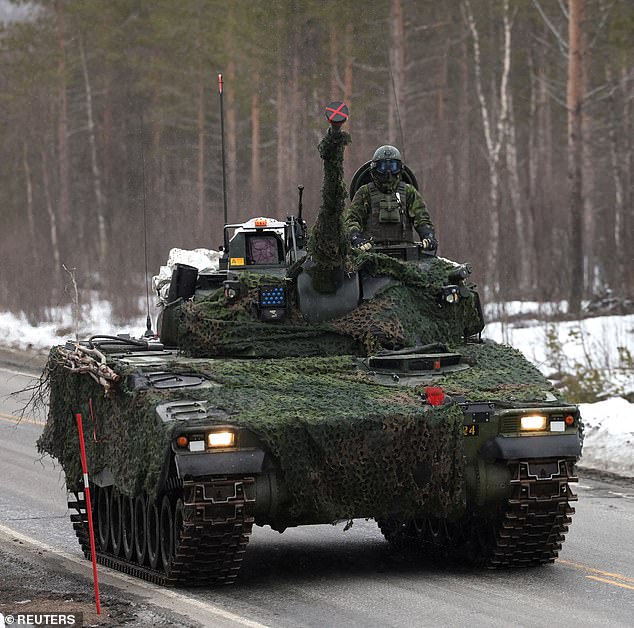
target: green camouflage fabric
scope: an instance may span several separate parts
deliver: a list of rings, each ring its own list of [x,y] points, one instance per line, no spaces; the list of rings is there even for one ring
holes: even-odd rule
[[[206,389],[161,391],[131,389],[133,369],[109,357],[109,364],[121,377],[121,382],[109,396],[86,374],[71,374],[62,367],[57,351],[52,349],[47,369],[50,394],[50,416],[38,444],[39,450],[56,458],[64,469],[70,490],[81,490],[81,468],[74,412],[83,413],[90,476],[109,466],[120,491],[131,496],[144,491],[155,497],[161,488],[161,474],[173,431],[181,425],[177,420],[164,424],[153,410],[159,402],[180,399],[206,400],[222,416],[214,422],[249,428],[275,458],[292,497],[288,509],[290,522],[328,522],[345,519],[427,511],[450,513],[461,512],[464,506],[462,467],[462,412],[458,406],[432,408],[423,404],[419,391],[395,389],[378,385],[361,371],[350,357],[271,360],[188,360],[175,357],[164,370],[203,374],[218,385]],[[199,419],[207,425],[215,419]]]
[[[178,345],[183,353],[192,357],[274,357],[345,355],[365,356],[384,349],[399,349],[403,347],[440,341],[455,344],[482,331],[483,325],[477,305],[478,297],[473,285],[467,289],[468,296],[451,305],[441,303],[442,288],[456,264],[442,258],[430,257],[424,270],[415,265],[405,264],[386,255],[370,251],[356,254],[346,261],[351,272],[360,272],[368,276],[379,276],[393,279],[371,299],[364,300],[356,309],[338,319],[319,324],[310,324],[305,321],[298,309],[294,282],[280,277],[244,273],[239,276],[243,297],[229,301],[221,288],[206,298],[179,305]],[[259,285],[284,285],[287,290],[287,318],[282,322],[273,324],[257,321],[253,307]],[[292,279],[299,267],[289,270]]]
[[[315,288],[322,292],[333,292],[336,281],[335,271],[344,267],[349,247],[346,233],[343,228],[341,216],[345,207],[346,190],[343,167],[344,149],[350,142],[350,135],[338,129],[329,129],[319,145],[319,153],[324,162],[324,176],[321,194],[322,201],[317,221],[311,230],[307,247],[309,257],[306,261],[305,268],[311,275]]]
[[[74,412],[83,413],[90,475],[109,467],[120,490],[130,496],[145,492],[155,497],[161,489],[161,474],[174,430],[181,424],[175,420],[164,425],[153,409],[163,401],[183,399],[206,400],[219,418],[201,418],[198,423],[230,424],[252,430],[276,461],[291,496],[288,508],[289,523],[327,522],[358,517],[412,516],[430,511],[438,516],[459,516],[464,508],[462,409],[455,403],[432,408],[424,403],[424,384],[412,387],[380,385],[359,360],[348,356],[272,359],[191,359],[174,356],[159,370],[202,374],[218,385],[208,388],[164,391],[132,388],[134,369],[109,356],[108,363],[122,378],[109,396],[88,374],[70,373],[61,364],[59,353],[54,347],[45,372],[50,395],[49,419],[38,442],[39,451],[48,453],[61,463],[69,489],[81,489],[81,468]],[[447,347],[461,353],[471,369],[437,376],[433,381],[451,396],[461,396],[467,401],[492,401],[497,404],[542,403],[554,392],[547,379],[515,349],[493,343],[470,343]]]

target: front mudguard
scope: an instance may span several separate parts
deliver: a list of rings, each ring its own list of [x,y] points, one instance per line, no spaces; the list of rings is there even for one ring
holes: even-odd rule
[[[491,438],[480,448],[480,455],[488,461],[499,460],[519,460],[551,458],[578,458],[581,454],[581,440],[578,433],[570,434],[539,436],[528,436],[512,437],[499,435]]]
[[[178,477],[183,479],[216,475],[249,475],[261,473],[263,468],[265,452],[258,449],[253,450],[225,452],[178,453],[174,456]]]

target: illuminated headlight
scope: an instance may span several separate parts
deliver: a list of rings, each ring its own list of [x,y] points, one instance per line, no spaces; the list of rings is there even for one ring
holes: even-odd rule
[[[547,417],[542,415],[532,415],[528,416],[521,416],[521,431],[536,431],[545,430],[547,422]]]
[[[208,448],[220,448],[233,447],[235,442],[235,436],[234,432],[228,431],[210,432],[207,436]]]

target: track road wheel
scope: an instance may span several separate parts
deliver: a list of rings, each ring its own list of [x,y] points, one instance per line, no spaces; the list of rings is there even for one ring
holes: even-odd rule
[[[172,512],[172,508],[169,498],[166,494],[162,500],[160,514],[160,547],[161,561],[164,571],[169,575],[174,554],[174,518]]]
[[[111,551],[114,556],[118,556],[121,554],[122,546],[122,526],[121,495],[118,489],[113,487],[110,493],[110,531]]]
[[[176,553],[180,545],[182,538],[184,530],[184,520],[183,516],[184,508],[184,504],[182,499],[178,498],[175,505],[174,514],[174,552]]]
[[[121,503],[122,535],[122,541],[123,553],[127,561],[134,561],[135,549],[134,539],[135,531],[135,525],[134,508],[135,502],[132,497],[125,496],[121,496]]]
[[[152,569],[157,569],[160,558],[160,515],[158,506],[156,502],[148,500],[146,509],[147,529],[146,542],[148,562]]]
[[[148,532],[147,527],[146,496],[137,496],[134,500],[134,540],[136,563],[142,566],[146,563],[147,557],[147,540]]]
[[[97,494],[97,540],[98,540],[101,552],[107,552],[109,548],[110,524],[110,487],[99,487]]]

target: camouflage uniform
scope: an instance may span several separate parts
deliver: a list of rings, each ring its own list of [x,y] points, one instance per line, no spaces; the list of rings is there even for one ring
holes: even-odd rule
[[[351,204],[344,213],[344,222],[346,229],[349,233],[360,232],[367,238],[373,238],[375,243],[413,242],[412,227],[419,233],[435,229],[423,198],[414,186],[400,182],[396,190],[386,194],[380,191],[375,184],[372,182],[360,187],[355,194]],[[403,198],[405,202],[403,209]]]

